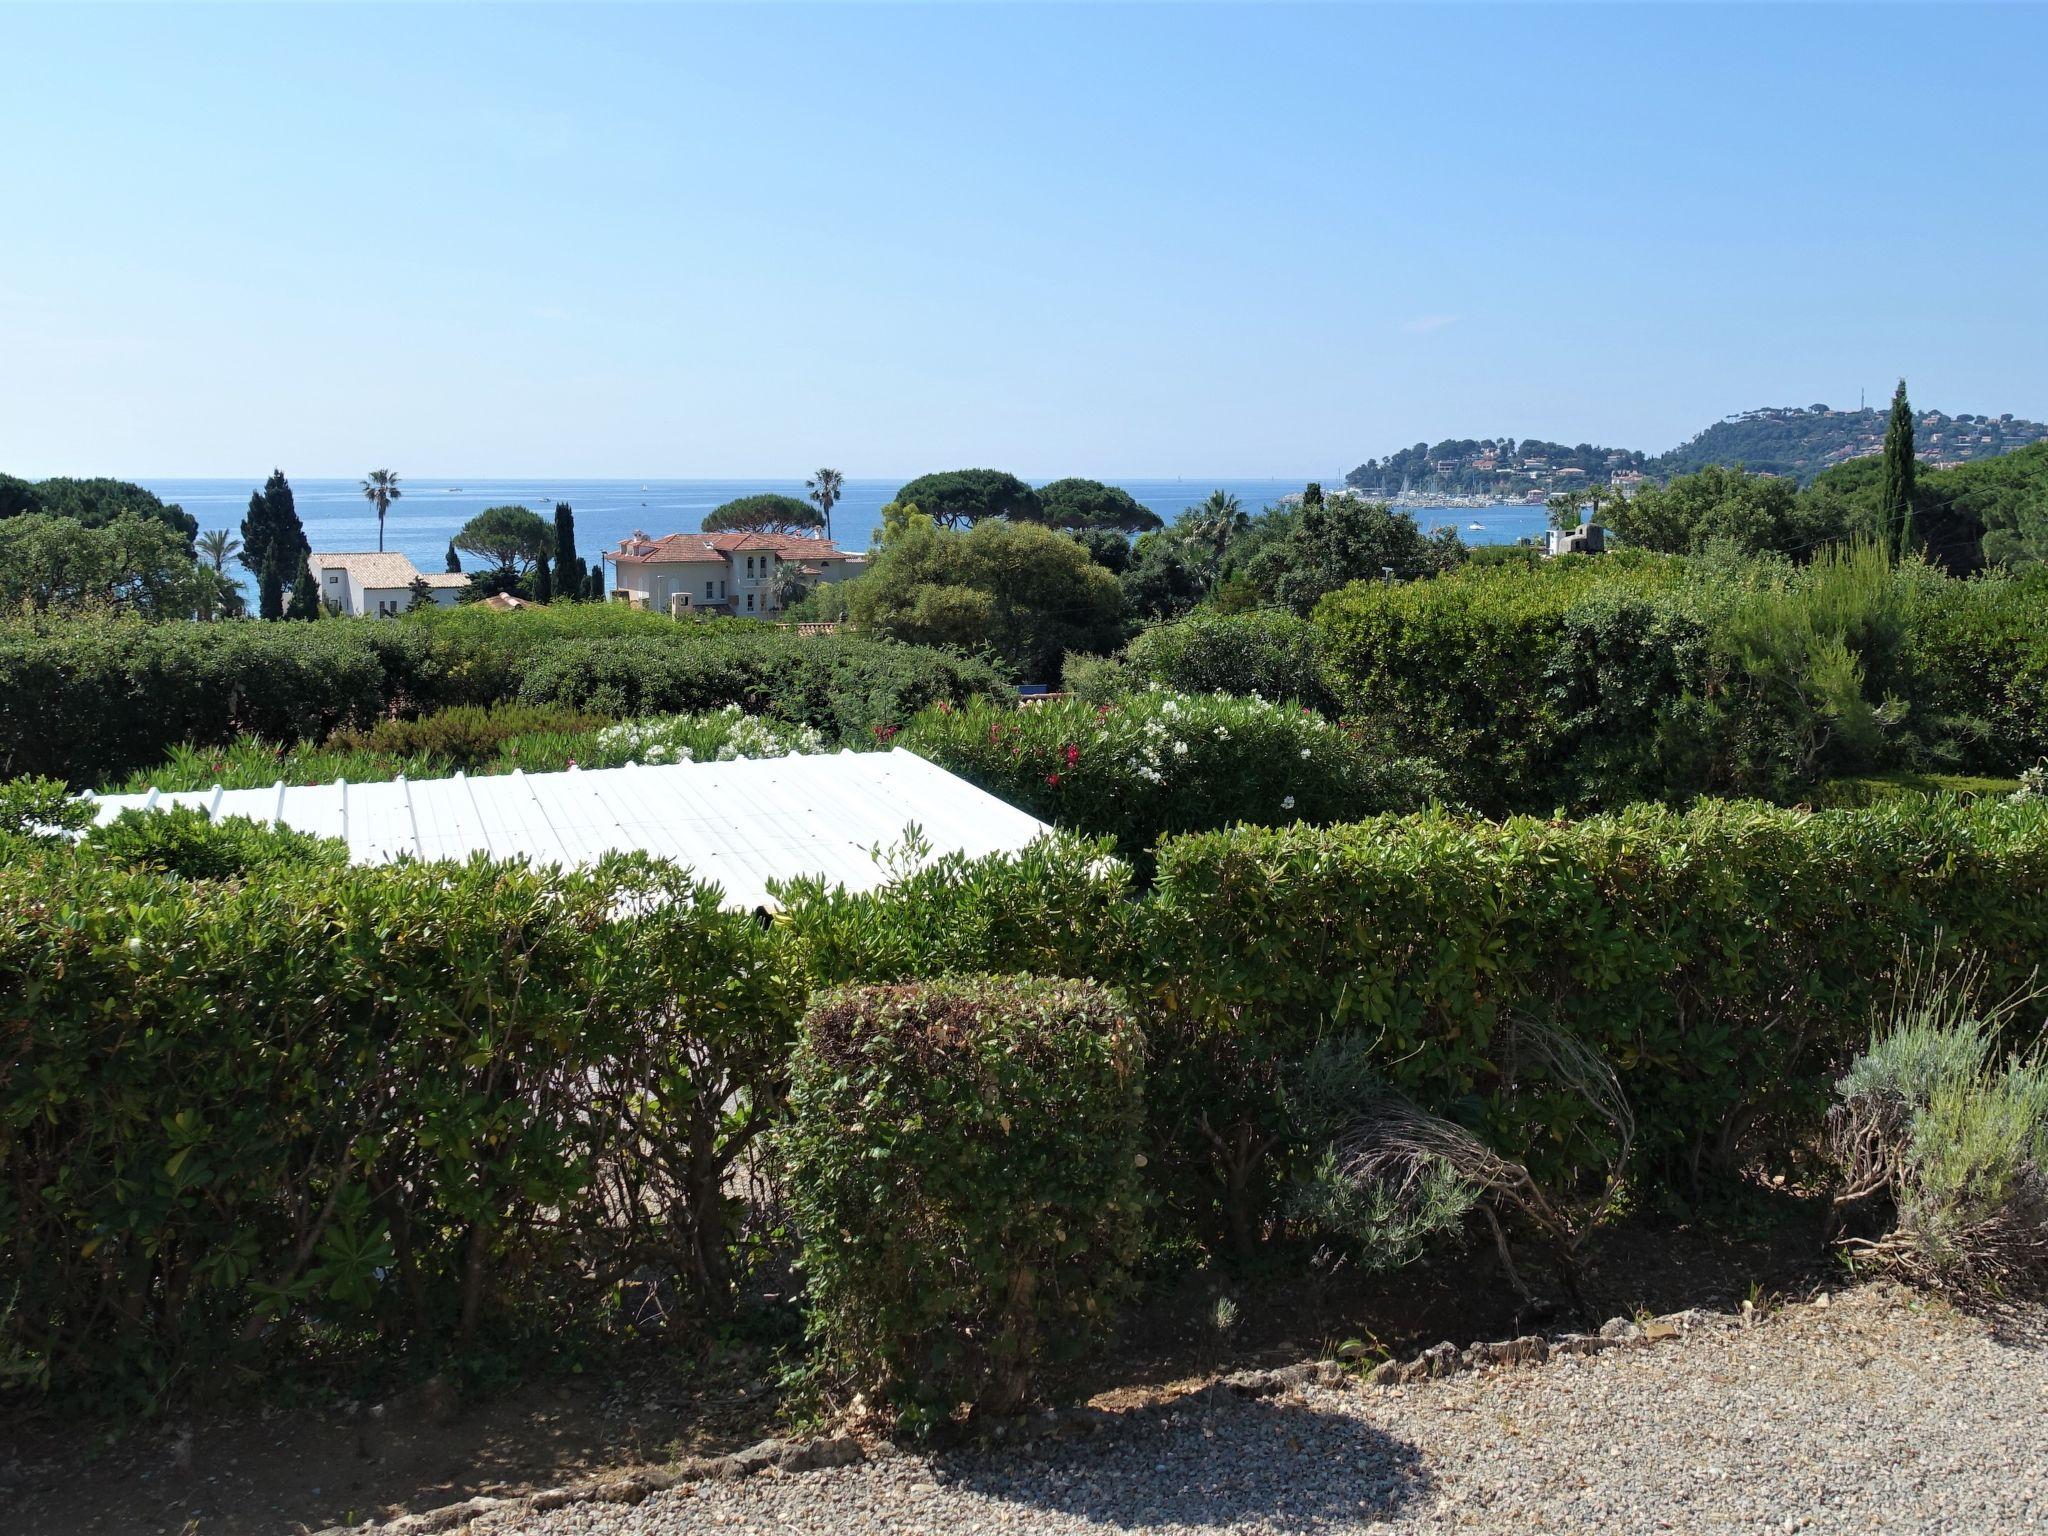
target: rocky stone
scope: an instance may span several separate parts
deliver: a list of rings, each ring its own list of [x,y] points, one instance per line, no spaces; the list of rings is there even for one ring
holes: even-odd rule
[[[1644,1336],[1644,1330],[1630,1318],[1617,1316],[1604,1323],[1599,1330],[1599,1337],[1615,1343],[1632,1343],[1640,1341]]]
[[[778,1458],[776,1464],[786,1471],[797,1472],[856,1464],[864,1459],[864,1454],[858,1442],[850,1435],[839,1434],[789,1445]]]

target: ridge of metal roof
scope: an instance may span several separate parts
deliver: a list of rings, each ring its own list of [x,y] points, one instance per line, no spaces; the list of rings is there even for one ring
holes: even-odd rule
[[[855,891],[874,888],[889,878],[874,850],[896,847],[914,822],[931,848],[930,858],[957,852],[973,857],[1018,851],[1053,828],[916,754],[897,747],[885,752],[855,752],[534,773],[360,782],[189,791],[87,796],[102,825],[124,810],[191,805],[214,820],[242,816],[346,842],[353,864],[466,858],[476,853],[538,865],[585,866],[611,852],[640,850],[681,863],[722,888],[727,905],[747,910],[774,906],[767,883],[813,875]]]

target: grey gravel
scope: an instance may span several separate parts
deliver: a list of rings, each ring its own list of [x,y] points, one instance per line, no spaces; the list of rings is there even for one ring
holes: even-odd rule
[[[1678,1339],[1390,1388],[1313,1386],[1277,1397],[1249,1398],[1216,1391],[1137,1411],[1087,1439],[942,1457],[895,1456],[828,1470],[695,1484],[655,1494],[638,1505],[586,1504],[477,1521],[475,1529],[531,1536],[659,1536],[663,1533],[912,1533],[1064,1532],[2009,1532],[2048,1528],[2048,1357],[2038,1316],[1998,1330],[1887,1286],[1873,1286],[1769,1316],[1754,1327],[1707,1328]]]

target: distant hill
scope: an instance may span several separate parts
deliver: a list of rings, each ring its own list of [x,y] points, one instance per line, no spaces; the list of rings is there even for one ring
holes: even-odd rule
[[[1735,465],[1809,481],[1826,468],[1881,451],[1888,413],[1881,409],[1837,410],[1817,405],[1806,408],[1767,408],[1741,413],[1712,425],[1681,446],[1651,460],[1651,471],[1660,477],[1691,472],[1710,464]],[[1994,417],[1965,414],[1953,417],[1931,410],[1916,413],[1915,446],[1922,460],[1939,468],[1997,456],[2048,438],[2048,425],[2005,415]]]
[[[1411,500],[1447,495],[1539,500],[1560,489],[1647,477],[1660,481],[1714,464],[1737,465],[1806,482],[1827,469],[1881,451],[1887,414],[1878,408],[1838,410],[1819,404],[1803,408],[1764,408],[1725,417],[1675,449],[1659,455],[1589,444],[1567,445],[1536,439],[1449,439],[1434,445],[1420,444],[1359,465],[1346,476],[1347,485],[1372,495]],[[1930,409],[1916,415],[1916,447],[1923,462],[1944,468],[1993,457],[2048,439],[2048,425],[2012,416],[1947,415]]]

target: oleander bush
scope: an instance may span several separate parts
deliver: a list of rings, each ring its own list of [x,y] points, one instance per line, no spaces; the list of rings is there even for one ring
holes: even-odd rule
[[[814,754],[828,750],[824,736],[811,726],[746,715],[736,703],[719,710],[696,715],[674,715],[619,723],[596,731],[581,762],[585,767],[610,767],[633,763],[716,762]]]
[[[976,702],[963,708],[927,711],[913,721],[897,742],[1047,822],[1091,836],[1112,836],[1122,856],[1142,863],[1165,834],[1235,824],[1325,823],[1420,807],[1444,791],[1445,777],[1425,762],[1373,752],[1336,724],[1307,709],[1251,698],[1149,689],[1103,705],[1065,698],[1018,710]]]
[[[0,1354],[17,1386],[142,1405],[279,1365],[433,1359],[619,1323],[619,1277],[650,1269],[704,1311],[721,1305],[737,1253],[733,1168],[776,1109],[800,998],[771,936],[677,869],[630,858],[574,875],[479,862],[366,869],[283,860],[248,878],[174,877],[91,847],[47,849],[0,866],[0,1294]]]
[[[958,979],[849,989],[823,995],[803,1022],[791,1072],[788,1124],[781,1138],[788,1205],[798,1231],[812,1330],[853,1387],[895,1403],[913,1426],[939,1423],[962,1401],[989,1415],[1012,1414],[1031,1400],[1044,1360],[1084,1349],[1106,1325],[1140,1249],[1143,1038],[1113,993],[1087,983],[1019,978]]]
[[[308,624],[152,624],[104,618],[49,618],[0,622],[0,775],[45,774],[80,784],[108,783],[164,758],[177,742],[210,749],[250,736],[289,746],[343,735],[342,752],[366,749],[397,758],[483,750],[478,742],[370,740],[379,725],[458,707],[520,706],[612,718],[722,709],[729,704],[840,739],[869,740],[935,703],[1011,695],[991,665],[941,650],[843,635],[805,637],[738,620],[689,624],[587,603],[505,613],[474,607],[427,611],[393,620],[330,619]]]

